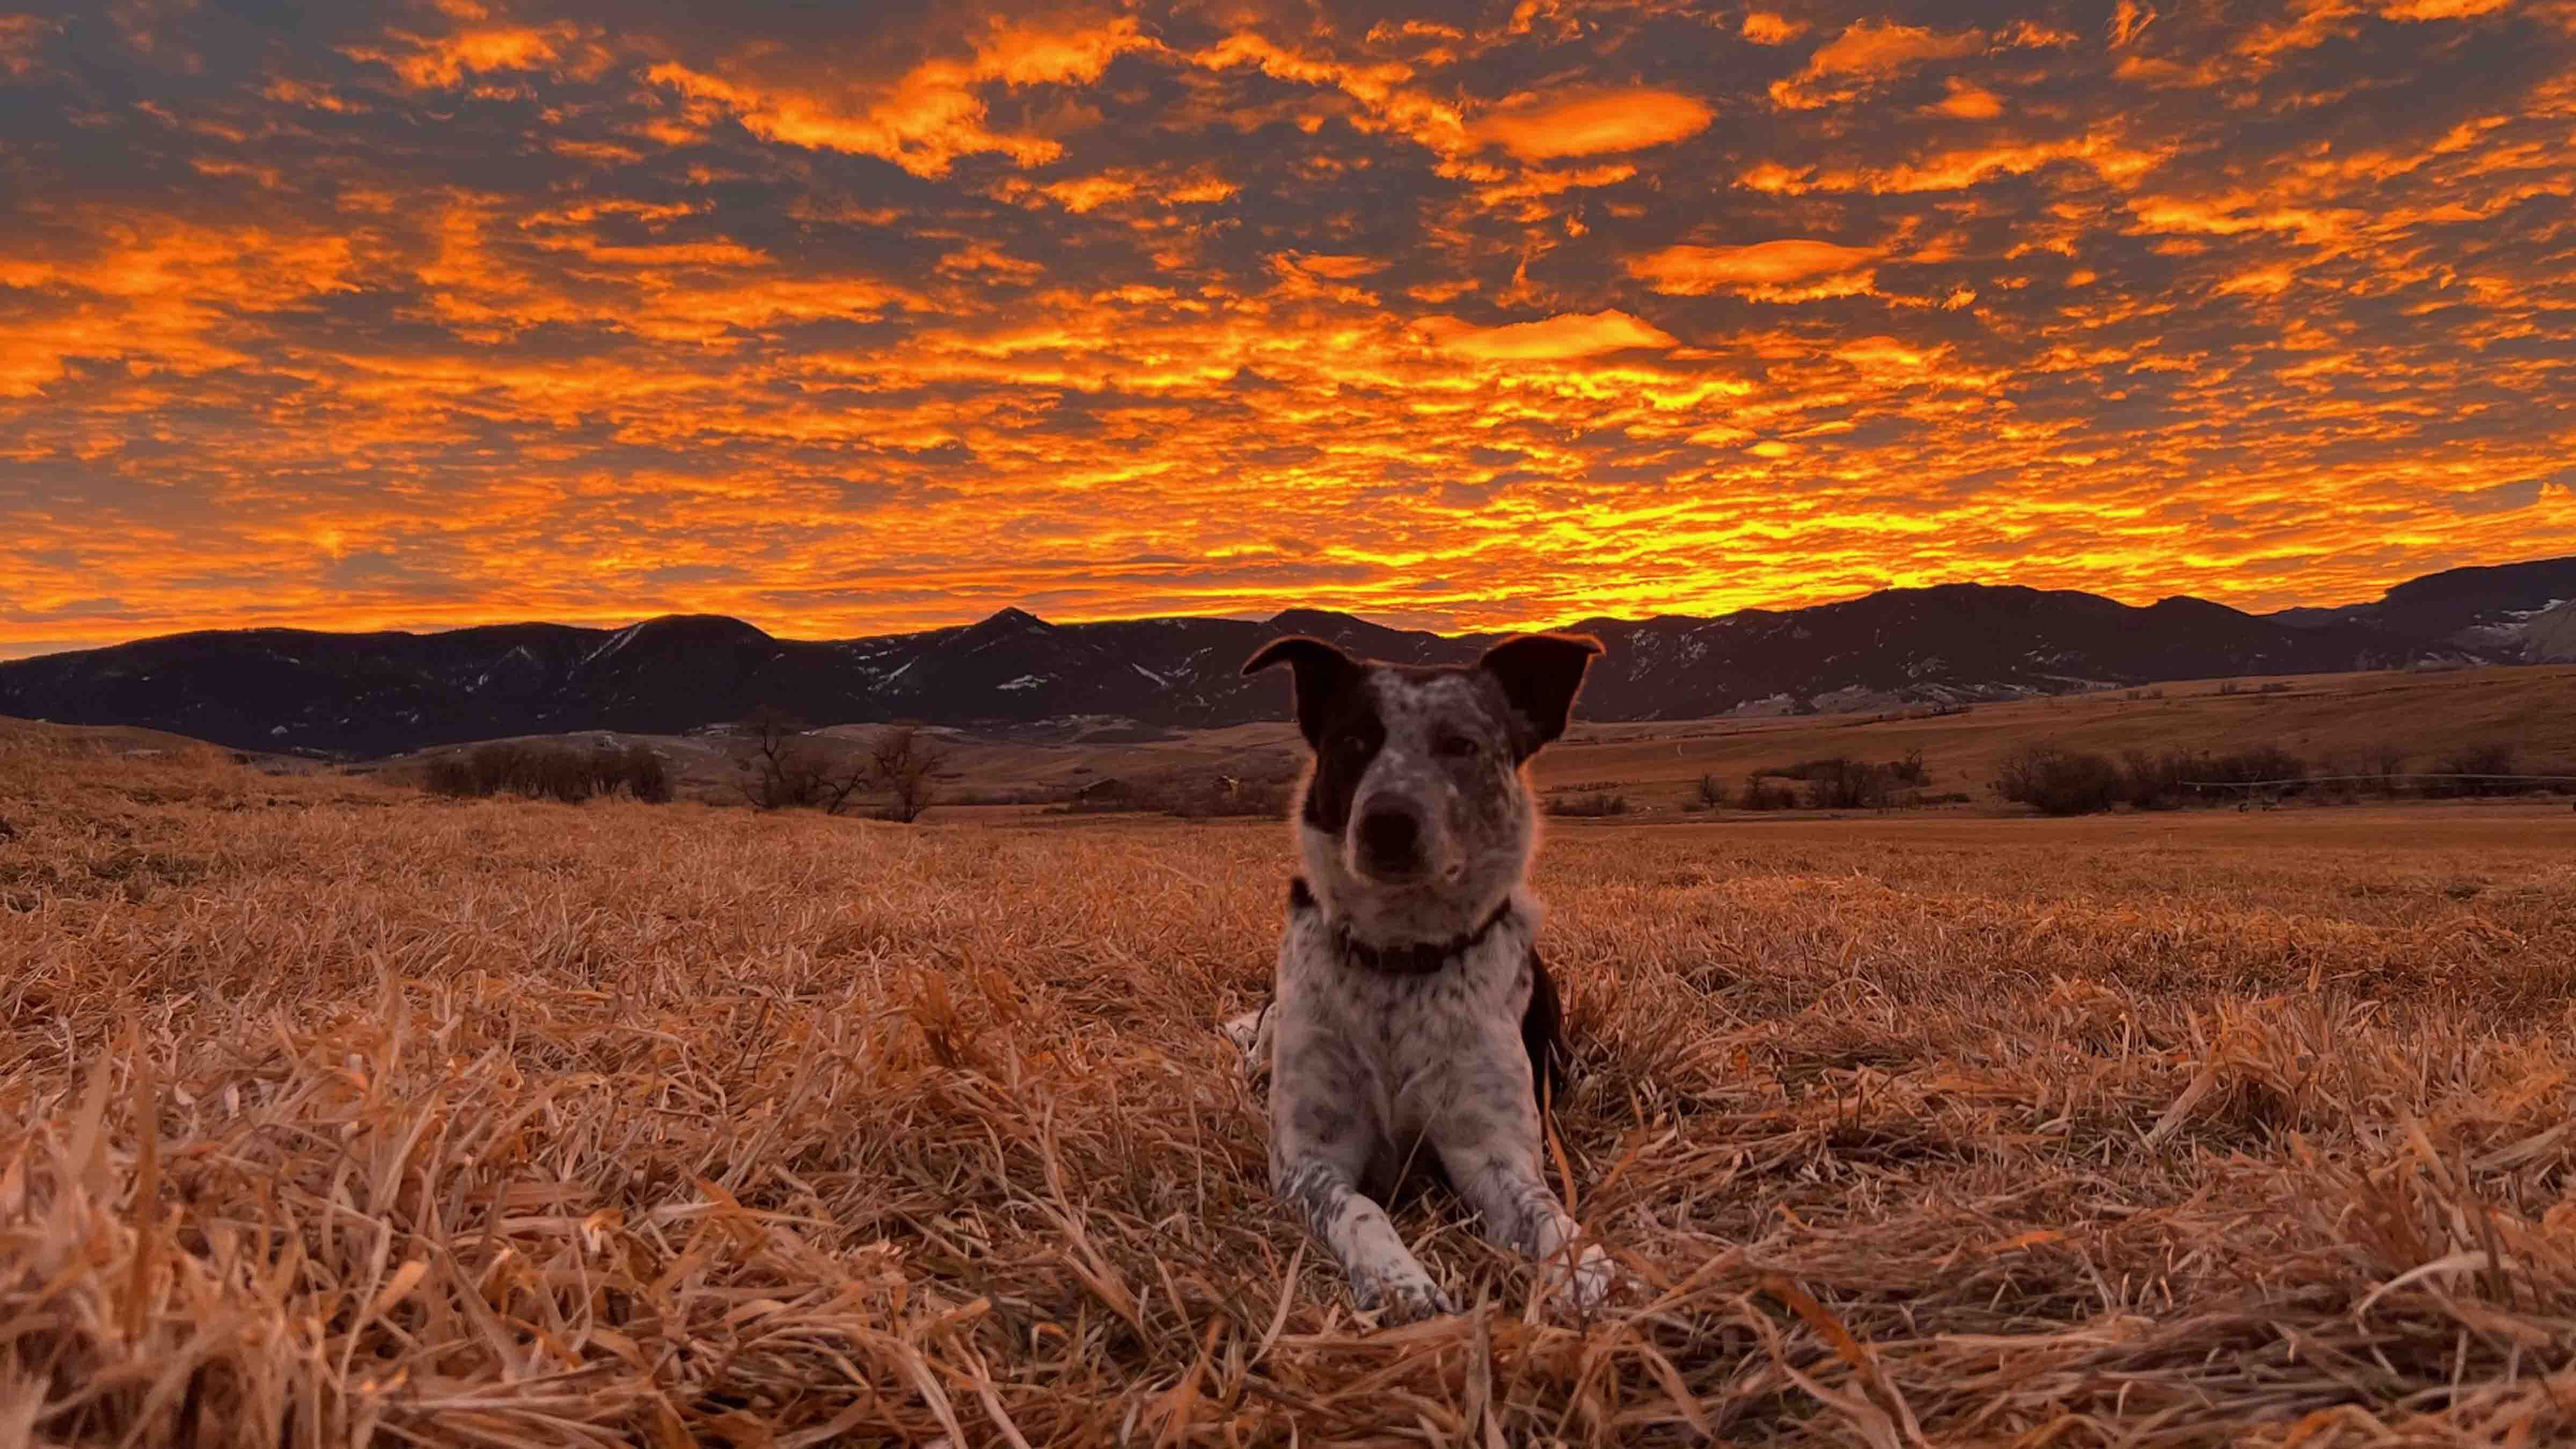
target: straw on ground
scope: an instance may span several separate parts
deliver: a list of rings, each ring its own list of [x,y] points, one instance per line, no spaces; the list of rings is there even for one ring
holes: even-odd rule
[[[1425,1442],[1948,1444],[2528,1443],[2576,1432],[2576,1032],[2576,868],[2562,815],[2469,810],[2113,821],[1556,829],[1538,876],[1586,1073],[1558,1120],[1569,1203],[1646,1287],[1595,1324],[1551,1318],[1524,1271],[1437,1198],[1399,1218],[1472,1312],[1397,1331],[1370,1331],[1265,1186],[1260,1110],[1213,1025],[1260,990],[1275,935],[1286,849],[1278,826],[1135,822],[923,828],[679,806],[443,803],[329,776],[271,780],[210,752],[136,759],[37,736],[0,750],[0,1444],[621,1444]]]

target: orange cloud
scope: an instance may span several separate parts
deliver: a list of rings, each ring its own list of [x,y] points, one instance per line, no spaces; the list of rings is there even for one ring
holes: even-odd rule
[[[1710,124],[1714,113],[1704,102],[1677,92],[1653,88],[1515,97],[1478,120],[1472,134],[1525,159],[1542,160],[1630,151],[1665,145],[1696,135]]]
[[[1957,77],[1950,77],[1946,83],[1948,93],[1936,108],[1941,112],[1964,119],[1992,119],[2001,115],[2004,108],[2001,98],[1991,91]]]
[[[1712,246],[1680,244],[1627,260],[1626,270],[1659,293],[1699,297],[1720,290],[1757,291],[1860,271],[1882,255],[1877,249],[1841,245],[1812,239],[1792,238],[1745,245]]]
[[[1796,76],[1773,84],[1770,94],[1776,104],[1785,108],[1811,109],[1856,98],[1867,84],[1887,81],[1920,64],[1981,53],[1987,46],[1987,36],[1975,29],[1946,34],[1917,26],[1862,20],[1853,22],[1833,40],[1820,47]],[[1837,87],[1834,82],[1857,82]]]
[[[1069,179],[1040,186],[1037,190],[1060,203],[1068,212],[1085,213],[1110,202],[1128,199],[1136,194],[1139,186],[1131,177],[1110,173]]]
[[[401,49],[357,45],[348,52],[355,58],[379,61],[389,66],[406,85],[416,89],[455,88],[473,75],[561,68],[586,76],[598,74],[609,62],[605,49],[585,42],[584,28],[565,21],[540,26],[480,23],[483,12],[473,8],[468,23],[442,36],[423,36],[395,30],[388,35]]]
[[[36,55],[49,33],[57,29],[58,25],[31,14],[0,14],[0,75],[20,77],[32,74],[37,66]]]
[[[1175,205],[1204,205],[1225,201],[1238,193],[1238,187],[1204,167],[1179,175],[1159,174],[1149,169],[1113,167],[1096,173],[1032,185],[1016,177],[1006,179],[998,190],[1007,198],[1024,201],[1028,196],[1043,196],[1068,211],[1081,215],[1114,203],[1137,201]]]
[[[2514,0],[2399,0],[2380,8],[2378,13],[2389,19],[2404,21],[2465,20],[2496,13],[2510,7]]]
[[[1412,66],[1398,62],[1357,63],[1310,54],[1251,31],[1240,31],[1188,59],[1195,66],[1220,72],[1248,66],[1276,79],[1333,88],[1359,105],[1354,121],[1364,129],[1391,131],[1444,154],[1463,148],[1467,140],[1466,127],[1458,105],[1412,84],[1417,74]]]
[[[2142,6],[2135,0],[2118,0],[2111,29],[2111,45],[2116,48],[2127,46],[2157,18],[2158,12],[2151,6]]]
[[[1805,32],[1808,27],[1805,21],[1793,21],[1775,12],[1760,10],[1749,11],[1740,26],[1740,34],[1752,43],[1772,46],[1783,45]]]
[[[1386,269],[1389,264],[1385,259],[1359,255],[1314,254],[1309,253],[1286,258],[1286,263],[1310,275],[1341,280],[1353,279]]]
[[[1680,345],[1675,337],[1624,311],[1609,309],[1589,314],[1562,314],[1541,320],[1481,328],[1452,317],[1427,317],[1418,326],[1439,350],[1452,355],[1480,361],[1567,361],[1638,349],[1667,349]]]
[[[1128,50],[1153,47],[1130,17],[1091,27],[1065,30],[999,24],[975,42],[969,60],[926,60],[887,83],[822,86],[796,79],[764,77],[761,57],[705,69],[667,60],[648,69],[647,79],[697,101],[721,107],[757,136],[803,147],[878,156],[923,177],[943,177],[959,157],[988,153],[1003,154],[1022,167],[1045,164],[1063,155],[1062,143],[1045,136],[992,128],[981,87],[994,82],[1013,87],[1096,80],[1112,59]]]

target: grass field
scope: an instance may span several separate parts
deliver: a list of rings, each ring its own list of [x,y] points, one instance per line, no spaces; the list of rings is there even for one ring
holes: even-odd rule
[[[1585,1071],[1559,1119],[1564,1190],[1637,1284],[1597,1322],[1562,1320],[1438,1198],[1398,1222],[1469,1313],[1374,1331],[1264,1184],[1262,1115],[1213,1024],[1262,989],[1282,902],[1284,829],[1135,819],[904,826],[687,805],[452,803],[326,772],[277,779],[184,746],[143,758],[41,731],[0,741],[0,1444],[107,1444],[1540,1443],[2511,1445],[2576,1435],[2576,820],[2561,803],[2036,819],[1557,825],[1537,877]]]

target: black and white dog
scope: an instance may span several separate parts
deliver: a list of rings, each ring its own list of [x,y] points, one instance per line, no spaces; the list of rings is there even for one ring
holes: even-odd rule
[[[1270,1005],[1226,1026],[1254,1070],[1269,1065],[1272,1121],[1269,1158],[1273,1188],[1296,1205],[1348,1275],[1357,1305],[1394,1323],[1456,1308],[1399,1237],[1382,1205],[1421,1157],[1478,1212],[1485,1237],[1548,1263],[1554,1287],[1582,1309],[1599,1304],[1613,1283],[1610,1258],[1595,1244],[1568,1261],[1578,1229],[1542,1176],[1542,1114],[1563,1078],[1558,996],[1533,945],[1539,909],[1523,885],[1538,827],[1522,765],[1563,732],[1597,641],[1542,633],[1499,643],[1472,666],[1422,667],[1358,660],[1319,640],[1293,636],[1270,643],[1243,666],[1247,675],[1283,662],[1292,666],[1297,722],[1314,755],[1293,816],[1303,875],[1293,880]]]

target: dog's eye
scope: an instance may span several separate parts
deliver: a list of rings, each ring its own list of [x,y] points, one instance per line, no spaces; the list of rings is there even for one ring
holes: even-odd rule
[[[1469,758],[1480,752],[1476,740],[1463,735],[1451,734],[1440,737],[1436,746],[1438,753],[1448,758]]]

